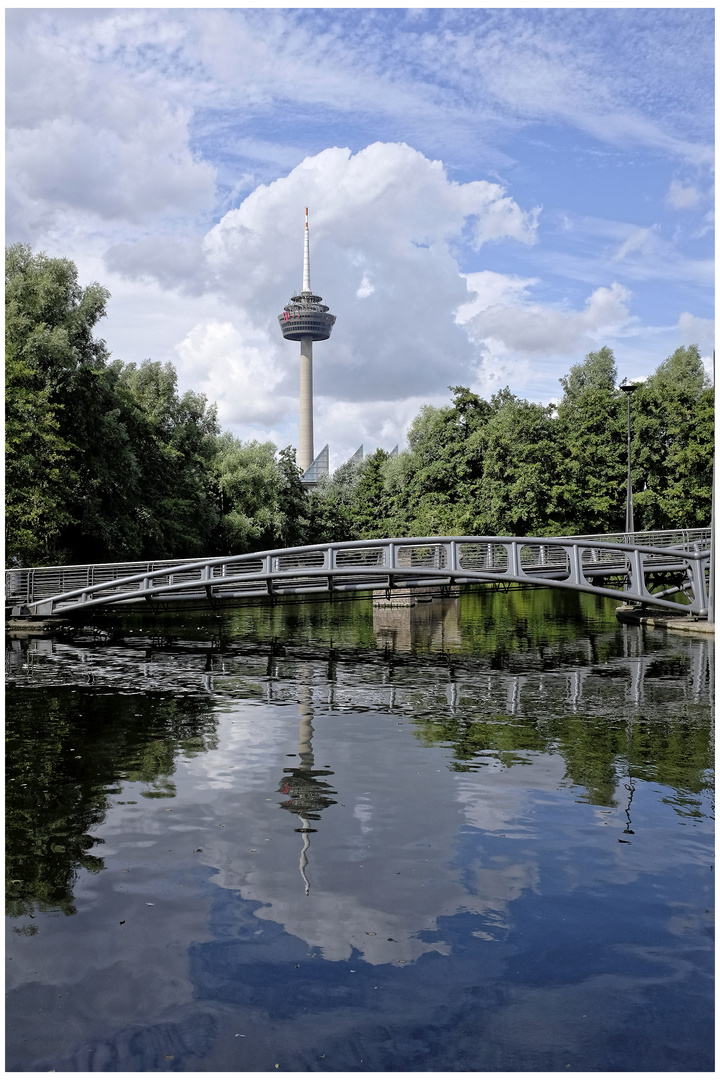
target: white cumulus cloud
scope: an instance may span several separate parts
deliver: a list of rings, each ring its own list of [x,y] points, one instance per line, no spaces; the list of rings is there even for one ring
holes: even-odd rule
[[[218,404],[218,415],[223,426],[246,424],[271,424],[282,418],[284,409],[292,408],[292,400],[274,393],[284,377],[278,363],[273,363],[267,340],[259,333],[253,342],[246,334],[242,334],[229,322],[209,321],[196,325],[177,346],[177,352],[183,371],[190,383]]]
[[[599,335],[617,333],[630,322],[629,304],[631,295],[628,289],[614,281],[610,287],[599,287],[592,292],[581,310],[544,306],[529,299],[527,291],[532,282],[514,277],[509,278],[503,291],[503,275],[480,273],[467,275],[469,289],[479,294],[477,300],[461,307],[461,315],[469,333],[475,340],[500,343],[505,349],[513,350],[524,355],[571,354],[591,344]]]

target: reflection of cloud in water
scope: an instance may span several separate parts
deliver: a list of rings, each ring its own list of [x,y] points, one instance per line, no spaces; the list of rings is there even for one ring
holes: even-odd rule
[[[410,777],[406,766],[411,730],[404,731],[391,716],[367,714],[321,715],[317,709],[311,726],[306,701],[298,724],[284,709],[282,732],[273,722],[247,724],[258,743],[253,749],[244,738],[240,743],[252,761],[264,761],[264,775],[272,774],[290,746],[300,738],[301,759],[311,766],[318,756],[307,739],[311,734],[327,756],[328,736],[342,722],[343,747],[343,760],[331,763],[335,801],[322,794],[307,859],[307,877],[298,875],[299,837],[279,820],[278,810],[284,801],[273,784],[274,799],[253,804],[252,836],[273,837],[274,855],[265,857],[264,839],[251,842],[255,861],[243,860],[227,849],[231,836],[216,836],[204,845],[203,861],[216,869],[212,883],[239,892],[243,899],[258,901],[257,918],[278,923],[328,960],[349,960],[354,950],[369,964],[404,964],[432,951],[447,954],[451,947],[442,940],[422,940],[420,935],[436,933],[439,919],[463,912],[479,916],[478,929],[490,932],[507,923],[507,904],[538,883],[536,861],[517,862],[475,853],[469,860],[459,857],[460,833],[480,810],[476,784],[439,766],[438,749],[411,747],[418,764]],[[516,771],[517,783],[503,777],[504,821],[525,817],[525,785],[535,783],[526,769]],[[231,756],[237,744],[237,722],[222,727],[220,758]],[[550,786],[545,761],[537,767],[539,787]],[[270,720],[275,710],[268,708],[261,711]],[[270,729],[282,737],[267,737]],[[241,714],[249,721],[252,709]]]
[[[372,807],[364,796],[355,806],[353,812],[354,817],[359,821],[362,833],[366,834],[372,831]]]
[[[207,789],[230,792],[245,792],[265,787],[267,783],[266,772],[269,753],[279,760],[284,756],[282,748],[287,729],[287,719],[281,710],[263,710],[262,714],[251,708],[246,712],[230,713],[227,719],[220,719],[220,730],[222,734],[218,748],[207,752],[193,759],[191,768],[193,784],[184,794],[184,798],[196,799]]]
[[[539,836],[543,827],[528,811],[537,791],[555,792],[561,787],[565,774],[565,762],[560,755],[537,754],[530,751],[522,751],[525,764],[532,764],[531,780],[523,768],[521,772],[522,784],[517,774],[495,761],[489,761],[481,774],[474,774],[471,781],[462,776],[458,781],[456,796],[463,809],[465,819],[469,825],[484,832],[497,833],[514,838]],[[484,782],[489,775],[490,782]]]

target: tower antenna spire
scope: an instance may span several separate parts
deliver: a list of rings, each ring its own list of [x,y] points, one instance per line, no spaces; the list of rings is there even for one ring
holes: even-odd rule
[[[303,293],[311,293],[310,276],[309,240],[308,206],[305,210],[304,250],[303,277]]]

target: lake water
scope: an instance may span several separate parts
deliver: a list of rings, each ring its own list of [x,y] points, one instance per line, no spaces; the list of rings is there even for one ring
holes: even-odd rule
[[[619,625],[608,601],[541,590],[502,594],[476,591],[407,608],[373,608],[371,599],[123,619],[111,635],[84,631],[73,639],[7,642],[7,1069],[15,1071],[668,1071],[713,1069],[713,816],[712,639]]]

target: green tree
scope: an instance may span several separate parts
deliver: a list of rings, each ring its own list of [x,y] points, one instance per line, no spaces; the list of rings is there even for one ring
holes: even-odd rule
[[[622,531],[624,527],[625,507],[626,449],[625,398],[615,387],[617,375],[613,353],[608,347],[604,347],[597,352],[587,354],[583,362],[572,367],[569,375],[560,380],[564,391],[557,413],[559,456],[556,477],[556,501],[559,519],[563,522],[563,533],[580,534]]]
[[[6,341],[15,358],[21,359],[42,378],[42,382],[55,401],[66,401],[75,388],[75,377],[84,368],[102,370],[108,356],[105,342],[93,338],[93,328],[104,314],[109,292],[96,282],[84,288],[79,285],[76,266],[69,259],[51,258],[44,253],[34,254],[28,245],[16,244],[6,250]]]
[[[221,515],[217,535],[219,548],[224,552],[235,554],[278,547],[302,545],[308,540],[310,511],[307,491],[302,484],[293,449],[288,447],[277,456],[277,448],[270,442],[261,443],[254,441],[244,443],[226,431],[217,441],[214,467],[221,503]]]
[[[78,282],[76,266],[70,261],[33,253],[27,245],[15,245],[6,252],[6,352],[9,359],[8,374],[9,459],[12,463],[6,497],[14,519],[16,507],[44,507],[44,514],[35,515],[35,525],[26,518],[22,545],[16,529],[7,554],[25,562],[53,562],[104,554],[119,557],[133,545],[125,530],[118,527],[120,504],[136,470],[116,397],[107,380],[107,351],[104,341],[93,338],[93,329],[104,313],[109,293],[96,282],[83,289]],[[23,413],[41,419],[40,434],[17,436]],[[36,527],[39,544],[29,542]]]
[[[278,496],[279,524],[276,534],[277,546],[299,546],[312,541],[309,532],[309,503],[307,490],[301,481],[302,471],[297,464],[295,448],[289,446],[280,451],[278,462],[281,478],[281,484]]]
[[[104,314],[109,293],[96,282],[82,289],[73,262],[34,253],[26,245],[15,245],[6,252],[7,553],[14,562],[98,561],[199,554],[206,550],[218,517],[211,465],[218,428],[214,405],[209,407],[201,394],[177,394],[177,376],[171,365],[110,363],[105,342],[93,336],[94,327]]]
[[[493,413],[483,432],[483,445],[481,493],[473,523],[475,532],[491,535],[528,535],[561,532],[557,513],[557,477],[559,462],[555,421],[552,408],[519,399],[506,388],[491,398]]]
[[[27,245],[15,244],[6,251],[6,403],[8,471],[5,479],[8,513],[7,552],[9,560],[51,562],[60,558],[65,545],[64,530],[81,516],[80,500],[83,448],[78,436],[86,415],[85,382],[103,370],[107,354],[104,341],[93,339],[92,329],[105,312],[108,292],[96,283],[80,288],[75,267],[71,260],[50,258],[43,253],[34,254]]]
[[[383,467],[389,456],[385,450],[379,448],[364,460],[362,472],[354,493],[353,517],[355,525],[361,538],[381,537],[387,535],[387,521],[389,514],[389,498],[385,488]]]
[[[216,406],[208,404],[205,396],[191,391],[178,395],[177,375],[173,365],[146,360],[140,366],[115,362],[110,373],[115,379],[114,387],[138,467],[124,481],[125,491],[132,497],[126,504],[123,519],[132,521],[136,526],[141,555],[157,558],[206,554],[219,521],[214,466],[219,431]]]
[[[714,430],[714,396],[704,370],[698,346],[692,345],[676,349],[631,397],[633,442],[632,446],[634,503],[643,528],[648,530],[709,525],[711,513]]]
[[[58,559],[58,543],[61,532],[72,520],[67,508],[69,498],[77,478],[68,462],[72,447],[60,434],[58,407],[50,402],[48,389],[39,384],[38,375],[9,349],[6,358],[5,447],[5,482],[6,486],[5,529],[6,556],[10,564],[33,565],[52,563]]]
[[[426,406],[413,422],[408,433],[410,460],[403,464],[405,503],[405,514],[412,534],[420,535],[468,533],[473,530],[482,494],[486,426],[493,410],[491,405],[465,387],[453,386],[453,405],[439,408]]]
[[[566,406],[581,403],[585,394],[590,391],[599,391],[612,395],[615,389],[617,378],[617,370],[613,352],[609,347],[604,346],[597,351],[588,353],[583,361],[572,366],[568,374],[559,380],[563,388],[563,401]]]
[[[364,468],[364,462],[351,459],[339,466],[331,476],[321,477],[316,487],[309,494],[310,533],[315,541],[325,543],[344,541],[359,538],[357,524],[353,515],[355,492]]]

